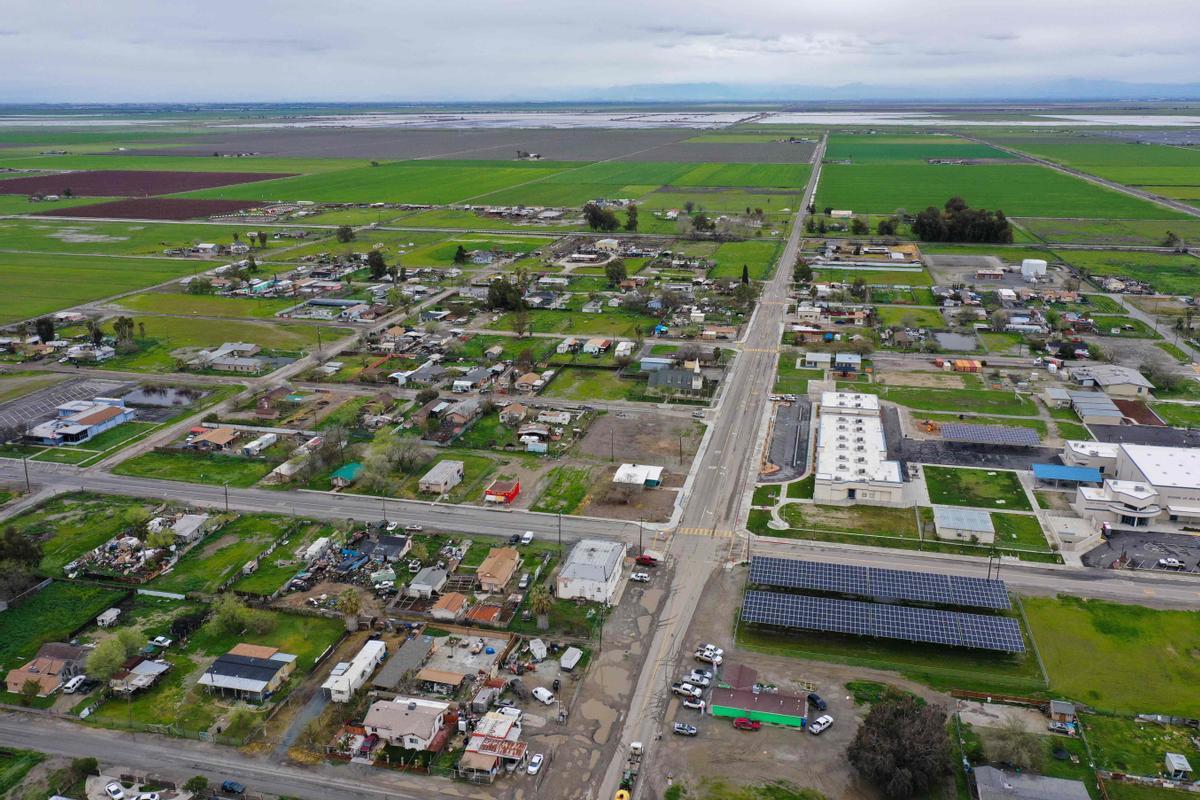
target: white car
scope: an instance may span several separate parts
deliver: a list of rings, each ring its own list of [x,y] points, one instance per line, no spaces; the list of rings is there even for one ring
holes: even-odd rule
[[[125,796],[124,791],[120,784],[116,782],[109,782],[104,788],[106,795],[113,800],[124,800]]]
[[[543,687],[535,687],[532,691],[532,696],[539,701],[546,705],[552,705],[555,701],[555,695],[549,690]]]
[[[710,652],[717,656],[723,656],[724,650],[710,643],[705,643],[697,648],[697,649]]]
[[[544,755],[539,753],[534,755],[533,755],[527,767],[527,773],[530,775],[535,775],[539,772],[544,760]]]
[[[714,676],[712,672],[704,669],[694,668],[691,673],[692,676],[700,677],[709,680],[711,680]]]
[[[685,676],[682,680],[692,685],[703,688],[707,688],[711,683],[710,679],[702,675],[695,673]]]
[[[702,650],[697,650],[694,655],[697,660],[717,666],[719,666],[722,662],[722,656],[716,654],[710,651]]]
[[[684,700],[682,704],[684,708],[703,711],[705,707],[705,700],[698,698],[689,698]]]
[[[631,575],[631,581],[636,582],[642,583],[646,583],[650,581],[650,574],[643,572],[636,572]]]
[[[523,545],[527,545],[531,544],[534,538],[534,534],[532,531],[526,530],[522,536],[520,542]]]
[[[1160,558],[1157,563],[1160,568],[1179,569],[1184,567],[1183,562],[1179,559],[1172,557]]]
[[[828,715],[823,715],[809,725],[809,733],[815,735],[819,735],[833,724],[833,718]]]
[[[392,521],[387,523],[385,527],[386,531],[390,532],[394,531],[398,528],[400,523],[396,521]]]
[[[173,642],[173,640],[167,637],[162,636],[158,636],[152,639],[150,643],[161,648],[169,648]]]
[[[138,800],[161,800],[159,793],[155,792],[147,792],[139,794]]]
[[[423,531],[423,526],[415,524],[410,524],[405,526],[405,532],[416,533]]]

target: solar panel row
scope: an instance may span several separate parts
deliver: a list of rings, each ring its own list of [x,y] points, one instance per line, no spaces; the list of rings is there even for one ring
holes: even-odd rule
[[[1011,618],[898,606],[760,591],[748,591],[745,597],[741,615],[744,622],[801,630],[818,631],[1018,653],[1024,652],[1025,648],[1018,623]]]
[[[946,423],[941,426],[941,435],[943,440],[959,442],[1005,446],[1036,447],[1041,443],[1036,431],[1029,428],[989,425],[978,425],[958,423]]]
[[[891,599],[954,606],[996,609],[1007,609],[1012,606],[1003,581],[975,577],[953,576],[841,564],[831,564],[764,556],[753,556],[749,579],[752,584],[854,595],[879,599]]]

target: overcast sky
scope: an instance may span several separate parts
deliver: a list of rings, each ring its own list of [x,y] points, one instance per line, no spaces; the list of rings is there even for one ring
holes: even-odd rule
[[[621,85],[693,83],[835,85],[858,83],[912,88],[926,96],[937,86],[975,81],[1021,85],[1070,78],[1148,83],[1182,83],[1200,79],[1200,19],[1195,0],[1011,0],[1003,3],[980,0],[853,0],[841,3],[804,0],[641,0],[637,2],[524,2],[520,0],[405,2],[398,0],[78,0],[9,2],[0,21],[0,101],[33,102],[372,100],[544,100],[591,96],[595,89]]]

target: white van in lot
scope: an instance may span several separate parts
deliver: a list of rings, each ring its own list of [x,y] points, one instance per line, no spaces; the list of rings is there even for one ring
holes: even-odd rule
[[[544,704],[549,705],[553,704],[555,701],[555,695],[549,690],[543,687],[535,687],[532,691],[533,697]]]

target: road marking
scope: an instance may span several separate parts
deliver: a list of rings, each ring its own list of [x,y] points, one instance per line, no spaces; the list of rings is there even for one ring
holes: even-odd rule
[[[683,535],[707,537],[720,538],[732,538],[734,535],[734,531],[730,529],[721,529],[686,527],[675,528],[675,533]]]
[[[776,354],[780,352],[780,347],[773,347],[771,348],[745,348],[740,352],[747,353],[774,353]]]

